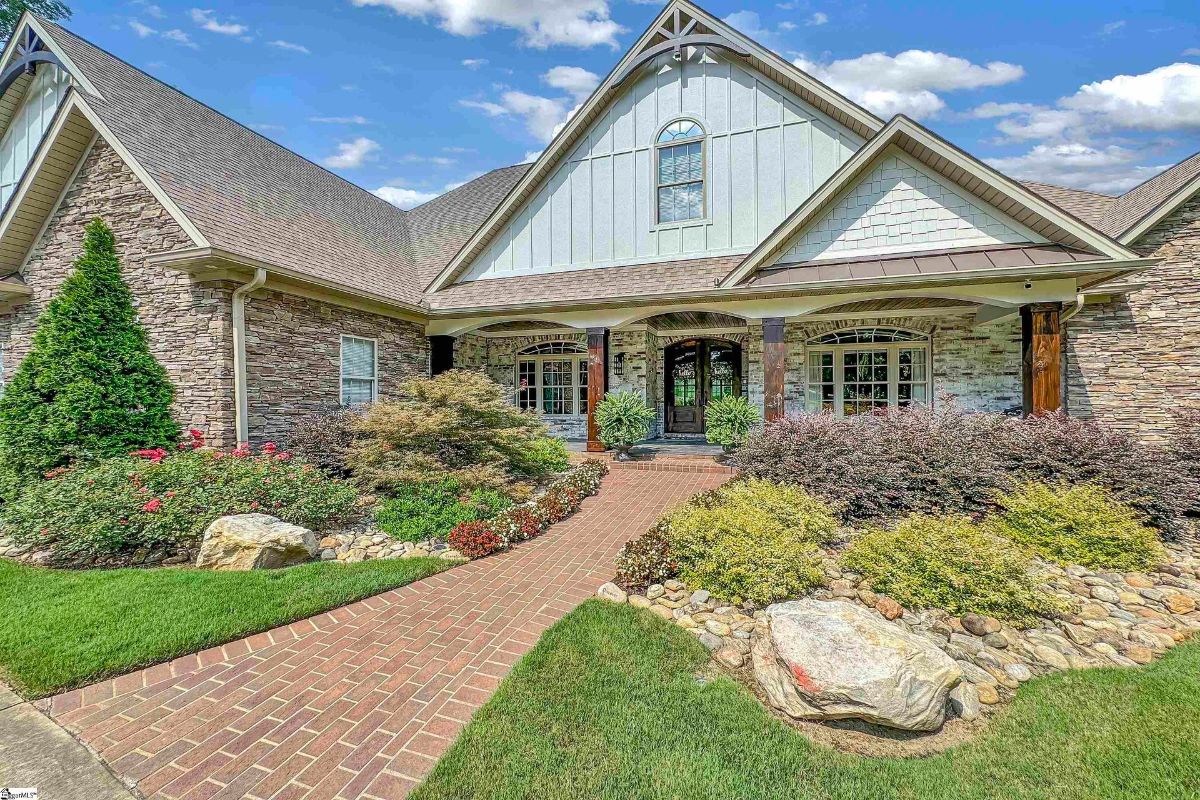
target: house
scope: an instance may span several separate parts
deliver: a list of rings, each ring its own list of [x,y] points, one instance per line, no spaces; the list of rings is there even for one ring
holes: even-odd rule
[[[1041,412],[1064,408],[1155,439],[1168,429],[1174,407],[1200,401],[1200,154],[1118,197],[1010,179],[905,116],[883,121],[688,1],[672,0],[535,162],[498,169],[409,212],[401,211],[51,23],[26,13],[0,61],[0,374],[9,376],[29,347],[35,323],[80,250],[83,225],[98,215],[112,227],[153,348],[176,384],[179,421],[207,430],[215,442],[285,439],[296,415],[332,405],[386,399],[406,377],[458,367],[482,369],[514,390],[514,403],[541,412],[558,433],[600,447],[591,411],[605,390],[634,389],[658,409],[657,435],[700,435],[708,400],[744,393],[770,417],[812,410],[854,415],[878,408],[938,403],[946,393],[979,410]]]

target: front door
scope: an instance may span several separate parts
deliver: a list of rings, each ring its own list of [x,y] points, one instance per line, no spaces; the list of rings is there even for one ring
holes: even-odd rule
[[[711,401],[729,395],[739,395],[741,391],[741,354],[739,345],[721,340],[693,339],[669,345],[665,351],[666,406],[665,413],[666,431],[670,433],[704,433],[704,407]]]

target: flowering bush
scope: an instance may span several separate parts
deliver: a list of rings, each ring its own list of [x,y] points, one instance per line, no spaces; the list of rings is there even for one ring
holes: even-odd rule
[[[503,543],[500,537],[487,521],[460,522],[450,533],[448,539],[450,546],[469,558],[478,558],[491,554],[502,547]]]
[[[679,565],[671,556],[667,524],[665,520],[661,520],[639,537],[626,543],[619,552],[617,558],[617,573],[614,581],[629,593],[642,593],[650,584],[661,583],[677,574]]]
[[[325,477],[320,471],[269,444],[254,453],[246,445],[227,452],[202,449],[203,436],[196,432],[182,450],[172,453],[160,448],[141,450],[132,454],[66,470],[55,470],[26,488],[3,511],[0,528],[17,542],[49,548],[57,558],[73,560],[130,553],[143,548],[185,548],[195,543],[212,520],[227,514],[263,512],[304,527],[322,529],[350,514],[357,496],[351,485]]]
[[[1091,421],[1056,415],[1022,418],[966,411],[948,402],[933,409],[921,408],[841,418],[825,415],[807,415],[779,420],[750,435],[734,459],[748,476],[797,485],[842,506],[842,518],[849,523],[895,521],[911,513],[981,515],[995,508],[995,496],[1026,480],[1098,484],[1140,513],[1166,534],[1179,533],[1186,508],[1189,482],[1175,457],[1165,449],[1140,444],[1134,437]]]
[[[533,505],[515,507],[502,512],[490,521],[491,525],[506,545],[535,538],[543,532],[545,525],[543,518],[537,513]]]

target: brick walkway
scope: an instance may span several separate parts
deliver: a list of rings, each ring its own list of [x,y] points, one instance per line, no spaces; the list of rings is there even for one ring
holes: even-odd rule
[[[535,644],[540,634],[612,576],[612,559],[622,543],[644,531],[665,509],[692,494],[721,484],[727,475],[620,471],[609,474],[597,496],[587,499],[580,511],[536,540],[404,587],[291,625],[55,697],[50,702],[50,714],[100,754],[116,773],[148,796],[197,800],[212,798],[403,798],[428,771],[521,655]]]

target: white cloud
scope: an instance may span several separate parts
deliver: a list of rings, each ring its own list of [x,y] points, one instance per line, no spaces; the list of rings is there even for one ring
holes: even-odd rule
[[[311,122],[326,124],[346,124],[363,125],[371,123],[369,119],[360,115],[354,115],[350,116],[314,116],[307,118]]]
[[[268,42],[268,45],[279,49],[291,51],[307,55],[312,52],[306,46],[284,40],[278,39]]]
[[[600,76],[585,69],[573,66],[555,66],[541,76],[542,81],[551,87],[559,89],[568,93],[578,102],[587,98],[600,83]]]
[[[247,26],[232,22],[221,22],[214,18],[212,9],[202,9],[194,8],[190,10],[190,15],[193,22],[205,30],[224,35],[241,36],[247,32]]]
[[[409,188],[385,185],[378,188],[374,191],[375,195],[402,209],[407,210],[422,204],[439,196],[438,192],[424,192]]]
[[[922,50],[908,50],[892,56],[879,52],[866,54],[853,58],[823,63],[800,57],[794,62],[798,67],[882,116],[903,113],[917,119],[933,116],[946,106],[938,92],[973,89],[1010,83],[1024,76],[1024,69],[1018,65],[997,61],[981,65],[945,53]]]
[[[475,36],[496,27],[513,29],[521,32],[523,45],[538,48],[560,45],[587,47],[604,44],[616,49],[618,35],[626,30],[611,18],[607,0],[351,0],[355,6],[381,6],[407,17],[435,19],[443,30],[459,36]]]
[[[762,21],[760,15],[756,12],[748,10],[741,10],[726,16],[723,21],[738,31],[755,40],[773,47],[778,45],[778,33],[766,27]]]
[[[1159,131],[1200,127],[1200,64],[1176,63],[1138,75],[1121,75],[1082,86],[1075,94],[1059,101],[1060,106],[1083,113],[1113,128]]]
[[[339,169],[354,168],[359,166],[379,150],[380,146],[377,142],[365,137],[359,137],[349,142],[342,142],[337,144],[337,153],[323,159],[322,163],[329,168]]]
[[[193,41],[187,33],[179,29],[172,29],[163,32],[162,37],[166,39],[187,47],[198,50],[199,46]]]
[[[521,163],[532,163],[540,157],[543,151],[541,150],[527,151]]]
[[[1100,34],[1102,37],[1106,37],[1110,36],[1126,26],[1126,20],[1117,20],[1101,26]]]
[[[1200,48],[1188,48],[1183,51],[1182,55],[1186,57],[1200,56]]]
[[[472,70],[476,70],[488,64],[489,60],[485,58],[468,58],[461,61],[462,66]]]
[[[269,123],[253,123],[249,126],[256,130],[265,132],[280,131],[284,131],[286,130],[285,126]]]
[[[1145,155],[1138,150],[1115,145],[1095,147],[1080,143],[1038,144],[1028,152],[1020,156],[988,159],[989,164],[1011,177],[1069,186],[1105,193],[1115,194],[1123,192],[1163,170],[1166,165],[1141,166],[1136,163]]]
[[[818,11],[813,13],[811,17],[804,23],[809,26],[820,26],[828,23],[829,19],[827,14]]]
[[[351,92],[355,92],[359,91],[361,87],[355,84],[351,84],[343,84],[339,87],[342,91]]]
[[[982,104],[967,112],[966,116],[977,119],[988,119],[1008,116],[1019,113],[1027,113],[1037,110],[1038,106],[1034,104],[1013,102],[1005,103],[1000,103],[989,101]]]
[[[410,163],[427,163],[439,166],[450,166],[457,163],[457,159],[444,156],[425,156],[411,153],[406,155],[400,160]]]
[[[129,25],[139,38],[145,38],[154,34],[157,33],[156,29],[142,23],[135,19],[129,19]]]

